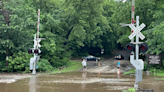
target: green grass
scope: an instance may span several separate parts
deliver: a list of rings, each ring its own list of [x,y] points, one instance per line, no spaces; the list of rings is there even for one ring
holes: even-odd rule
[[[135,69],[131,69],[130,71],[126,72],[125,71],[123,75],[134,74],[135,73]]]
[[[78,69],[82,68],[82,66],[81,62],[71,61],[70,62],[68,67],[61,70],[56,69],[58,70],[54,70],[50,73],[48,74],[54,74],[59,73],[70,72],[80,70]]]
[[[151,74],[157,76],[164,76],[164,70],[160,69],[150,69]]]
[[[164,80],[164,78],[155,78],[155,80]]]
[[[128,90],[123,90],[123,92],[135,92],[137,90],[133,88],[129,88]]]
[[[164,72],[160,73],[155,73],[156,76],[164,76]]]

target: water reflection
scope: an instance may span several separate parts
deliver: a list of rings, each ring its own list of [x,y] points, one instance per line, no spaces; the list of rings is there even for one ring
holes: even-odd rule
[[[36,75],[34,75],[30,78],[29,83],[29,92],[37,92],[36,89],[36,83],[37,79],[36,81]]]
[[[98,76],[100,79],[100,72],[98,72]]]
[[[87,72],[82,72],[82,77],[85,78],[87,77]]]
[[[86,83],[85,82],[83,83],[82,84],[81,86],[82,90],[85,90],[86,87]],[[86,78],[87,76],[87,72],[82,72],[82,78]]]
[[[121,74],[117,74],[117,78],[120,79],[121,78]]]

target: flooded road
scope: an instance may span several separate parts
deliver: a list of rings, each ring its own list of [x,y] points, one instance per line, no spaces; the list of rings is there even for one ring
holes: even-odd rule
[[[66,73],[51,75],[41,75],[33,76],[30,78],[22,79],[17,81],[13,83],[0,83],[0,92],[122,92],[122,90],[127,90],[128,88],[132,88],[134,85],[135,77],[133,76],[130,77],[129,75],[119,75],[106,73],[106,74],[95,73],[91,73],[73,72],[68,72],[70,73]],[[155,77],[151,76],[147,76],[145,75],[144,74],[142,83],[140,83],[140,87],[144,88],[145,89],[153,89],[154,91],[155,92],[164,92],[164,81],[159,81],[155,80]]]

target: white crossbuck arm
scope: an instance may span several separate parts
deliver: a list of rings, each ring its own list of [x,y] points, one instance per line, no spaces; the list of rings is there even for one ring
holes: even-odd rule
[[[142,40],[146,37],[140,32],[146,25],[143,23],[137,28],[132,24],[129,25],[129,26],[133,31],[133,32],[129,37],[129,39],[133,39],[137,34]]]

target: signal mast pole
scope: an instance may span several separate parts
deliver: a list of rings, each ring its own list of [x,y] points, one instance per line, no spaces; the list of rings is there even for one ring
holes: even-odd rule
[[[40,16],[40,9],[38,9],[38,17],[37,30],[37,38],[36,40],[36,34],[34,34],[34,49],[38,49],[39,39],[39,30]],[[32,74],[36,74],[36,58],[37,54],[34,53],[34,58],[35,60],[33,64],[33,70]],[[35,46],[35,41],[37,40],[37,46],[36,44]]]

